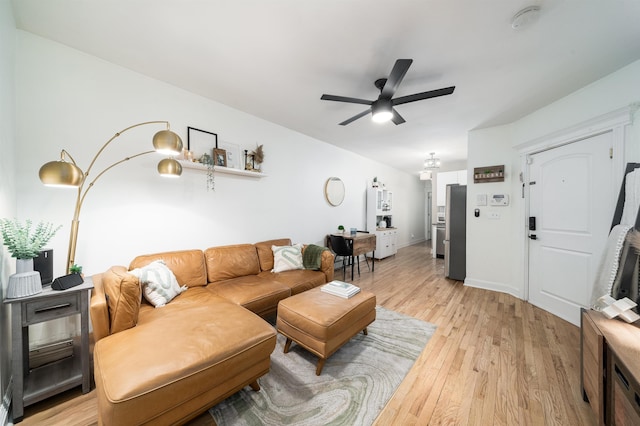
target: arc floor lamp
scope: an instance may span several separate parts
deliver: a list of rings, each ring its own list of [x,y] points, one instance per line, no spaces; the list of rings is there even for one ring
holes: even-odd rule
[[[183,146],[181,138],[170,130],[170,125],[168,121],[150,121],[132,125],[117,133],[102,146],[93,158],[87,169],[83,172],[66,150],[61,151],[60,160],[48,162],[41,167],[39,171],[40,180],[47,186],[64,187],[77,187],[78,191],[70,233],[67,263],[67,274],[74,263],[79,224],[79,217],[82,205],[87,194],[101,176],[114,167],[124,162],[137,157],[155,152],[167,155],[177,155],[181,153]],[[109,144],[122,134],[131,129],[149,124],[166,124],[166,130],[158,131],[153,138],[154,150],[147,151],[126,157],[108,166],[98,173],[95,178],[87,184],[88,177],[96,161]],[[179,177],[182,172],[182,166],[174,158],[165,158],[158,163],[157,170],[162,177]],[[65,159],[69,158],[70,162]]]

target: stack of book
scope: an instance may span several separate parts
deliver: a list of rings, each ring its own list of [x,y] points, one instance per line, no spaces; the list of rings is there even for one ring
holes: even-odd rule
[[[351,284],[335,280],[328,283],[321,287],[321,291],[334,295],[347,299],[350,298],[359,292],[360,292],[360,288]]]

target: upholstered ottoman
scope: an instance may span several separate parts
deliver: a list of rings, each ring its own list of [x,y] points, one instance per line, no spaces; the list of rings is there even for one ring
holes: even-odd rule
[[[287,338],[284,351],[288,353],[292,340],[320,358],[316,370],[316,375],[320,375],[326,359],[354,336],[361,331],[367,334],[366,327],[375,320],[376,298],[374,294],[363,290],[351,298],[347,299],[323,292],[318,287],[290,297],[279,302],[277,313],[277,330]]]

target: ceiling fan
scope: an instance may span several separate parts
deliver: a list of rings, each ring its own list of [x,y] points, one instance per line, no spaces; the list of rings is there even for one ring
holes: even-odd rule
[[[455,86],[399,97],[394,99],[393,97],[400,84],[413,61],[412,59],[398,59],[395,64],[388,78],[382,78],[375,81],[375,86],[380,90],[380,94],[377,100],[373,101],[363,99],[348,97],[323,94],[320,99],[325,100],[370,105],[368,109],[338,124],[344,126],[372,112],[372,119],[377,122],[384,122],[391,119],[396,126],[405,122],[404,118],[394,109],[394,106],[430,98],[453,94]]]

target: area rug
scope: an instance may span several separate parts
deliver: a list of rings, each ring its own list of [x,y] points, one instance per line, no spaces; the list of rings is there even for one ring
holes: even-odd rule
[[[318,358],[294,343],[287,355],[283,353],[285,338],[279,334],[276,347],[271,357],[271,371],[258,380],[262,390],[255,392],[247,387],[209,410],[218,426],[234,425],[371,425],[408,372],[436,329],[435,325],[377,306],[376,319],[368,328],[368,336],[360,333],[352,339],[327,360],[320,377],[314,374]]]

